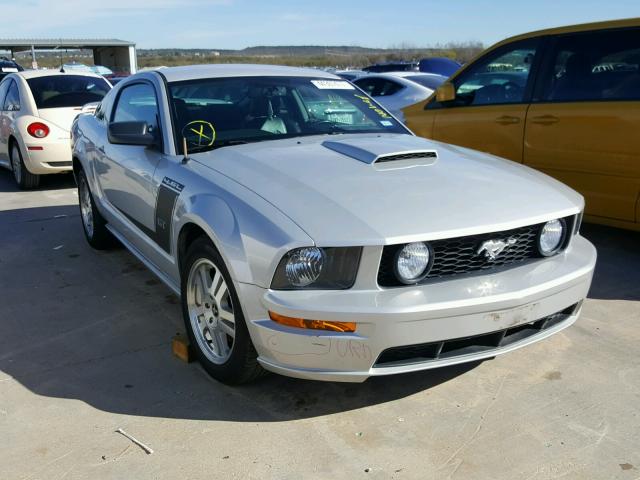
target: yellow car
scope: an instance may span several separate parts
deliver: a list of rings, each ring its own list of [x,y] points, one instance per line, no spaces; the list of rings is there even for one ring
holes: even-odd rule
[[[403,110],[408,125],[417,135],[494,154],[539,169],[560,180],[582,193],[586,200],[585,220],[640,231],[640,18],[636,18],[537,31],[505,40],[485,51],[455,74],[428,99]]]

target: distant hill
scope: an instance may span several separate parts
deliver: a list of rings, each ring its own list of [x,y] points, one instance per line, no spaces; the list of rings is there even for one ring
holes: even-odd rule
[[[142,57],[175,56],[208,56],[214,54],[237,57],[252,56],[270,56],[281,57],[285,56],[300,57],[333,56],[349,56],[386,55],[402,53],[407,54],[423,54],[432,55],[440,53],[444,56],[455,56],[456,52],[464,50],[480,51],[483,47],[481,43],[473,42],[467,43],[454,43],[425,48],[420,48],[403,46],[396,48],[371,48],[356,46],[326,46],[318,45],[296,46],[253,46],[238,50],[222,49],[138,49],[138,55]]]
[[[467,62],[484,48],[481,43],[474,42],[452,43],[425,48],[402,45],[395,48],[371,48],[356,46],[325,46],[319,45],[297,46],[254,46],[238,50],[209,48],[187,49],[174,48],[152,49],[137,49],[139,67],[169,66],[212,63],[263,63],[310,67],[359,68],[378,62],[409,60],[417,60],[427,57],[439,56],[451,58],[463,63]],[[38,63],[44,67],[54,68],[63,63],[79,62],[89,65],[93,64],[93,56],[91,51],[73,50],[38,52]],[[30,52],[18,52],[15,57],[24,65],[28,65],[30,61]]]

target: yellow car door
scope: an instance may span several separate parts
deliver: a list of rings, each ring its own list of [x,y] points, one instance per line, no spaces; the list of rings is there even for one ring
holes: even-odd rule
[[[618,222],[634,222],[640,220],[638,206],[640,185],[640,28],[627,28],[560,35],[552,40],[527,116],[524,147],[524,163],[552,175],[583,194],[586,201],[585,213],[591,220],[628,226]]]
[[[503,45],[489,52],[470,65],[451,80],[455,94],[451,100],[439,101],[434,95],[427,103],[404,110],[407,125],[417,134],[445,142],[487,152],[516,161],[522,161],[522,149],[526,114],[533,85],[534,71],[537,67],[540,47],[544,39],[532,38]]]

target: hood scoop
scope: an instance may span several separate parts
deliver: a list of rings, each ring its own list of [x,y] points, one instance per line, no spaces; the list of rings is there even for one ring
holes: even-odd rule
[[[428,141],[409,135],[402,135],[393,137],[372,137],[348,139],[337,141],[325,141],[321,144],[326,148],[364,163],[375,166],[380,169],[403,168],[418,166],[426,166],[434,164],[438,158],[437,151],[432,148],[424,148],[425,146],[433,147]]]
[[[437,159],[437,152],[434,150],[426,150],[420,151],[405,152],[379,156],[373,163],[380,163],[407,160],[430,159]]]

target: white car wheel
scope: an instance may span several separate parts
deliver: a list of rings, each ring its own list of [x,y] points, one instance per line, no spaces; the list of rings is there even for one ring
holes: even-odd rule
[[[20,189],[30,189],[37,188],[40,180],[40,176],[33,174],[26,169],[18,144],[14,140],[11,150],[11,155],[10,153],[12,169],[15,181]]]
[[[211,376],[224,383],[233,384],[245,383],[259,377],[264,371],[257,361],[257,355],[250,338],[237,294],[226,267],[219,253],[205,237],[200,237],[191,244],[187,251],[186,258],[182,265],[182,303],[184,319],[189,339],[202,366]]]
[[[87,242],[94,248],[100,250],[108,248],[114,245],[114,238],[106,227],[106,222],[96,207],[84,170],[80,170],[77,175],[78,187],[79,204],[83,229]]]

